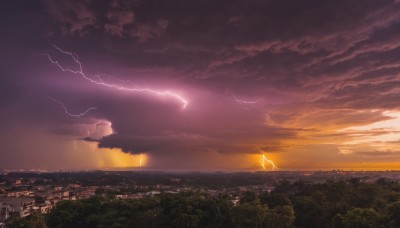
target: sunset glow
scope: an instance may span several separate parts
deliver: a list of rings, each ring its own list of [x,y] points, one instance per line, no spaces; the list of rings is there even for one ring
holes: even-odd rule
[[[13,10],[4,10],[2,25],[3,32],[0,93],[0,118],[3,122],[0,127],[0,169],[106,169],[181,170],[264,171],[311,170],[378,170],[399,169],[400,157],[400,32],[400,1],[341,1],[329,3],[325,1],[195,1],[99,1],[63,1],[35,0],[25,5],[8,0],[4,4]]]

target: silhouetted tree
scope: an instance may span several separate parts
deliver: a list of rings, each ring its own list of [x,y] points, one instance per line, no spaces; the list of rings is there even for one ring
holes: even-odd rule
[[[352,210],[347,212],[343,217],[343,227],[346,228],[374,228],[383,227],[379,222],[380,220],[379,215],[374,209],[370,208],[355,208]]]
[[[9,228],[47,228],[46,222],[45,221],[43,215],[42,215],[38,213],[34,213],[24,218],[15,217],[8,221],[7,226]]]
[[[295,213],[292,207],[293,206],[284,205],[286,206],[277,206],[273,208],[275,209],[268,209],[264,220],[264,227],[285,228],[287,228],[294,227],[295,215]]]
[[[245,203],[247,204],[241,204],[237,206],[232,208],[231,213],[232,225],[233,223],[234,227],[241,228],[255,228],[262,227],[263,222],[266,214],[266,208],[261,206],[262,205],[256,205]]]
[[[267,205],[271,208],[273,208],[277,206],[292,206],[292,204],[290,200],[286,194],[282,193],[273,193],[275,194],[270,194],[266,199]]]

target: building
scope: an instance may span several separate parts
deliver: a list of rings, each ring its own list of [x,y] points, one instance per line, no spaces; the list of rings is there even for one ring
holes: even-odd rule
[[[10,205],[5,205],[4,203],[0,202],[0,223],[1,223],[8,219],[11,215],[11,213],[12,209]],[[1,228],[1,225],[0,227]]]
[[[0,198],[0,205],[2,205],[2,208],[6,208],[7,212],[4,213],[12,214],[16,214],[20,216],[22,218],[30,215],[32,211],[32,209],[35,204],[35,200],[32,198],[26,198],[22,197],[16,198],[6,198],[2,197],[4,198]]]

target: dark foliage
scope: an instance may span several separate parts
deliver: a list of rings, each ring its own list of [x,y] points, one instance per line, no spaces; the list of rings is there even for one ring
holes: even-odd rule
[[[283,180],[272,193],[247,191],[240,194],[240,201],[238,205],[234,206],[229,195],[222,194],[218,197],[213,197],[205,193],[200,192],[164,193],[158,196],[132,200],[120,200],[98,196],[85,200],[59,202],[54,210],[47,215],[34,214],[23,219],[17,218],[9,220],[8,227],[105,227],[263,227],[375,227],[400,227],[400,184],[379,179],[376,183],[364,183],[352,180],[348,181],[329,181],[319,184],[299,181],[292,183]]]

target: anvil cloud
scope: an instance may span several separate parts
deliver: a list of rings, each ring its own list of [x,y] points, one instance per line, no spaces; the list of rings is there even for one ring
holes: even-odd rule
[[[210,1],[127,1],[123,0],[103,1],[62,1],[36,0],[31,2],[6,1],[1,4],[1,19],[0,118],[4,122],[0,127],[0,168],[43,168],[56,169],[105,168],[137,166],[136,156],[143,154],[147,156],[146,167],[154,169],[215,169],[260,170],[259,157],[265,152],[281,170],[308,169],[391,169],[400,163],[400,62],[400,2],[395,0],[344,0],[332,1],[324,0]],[[81,70],[72,58],[53,48],[53,44],[78,56],[84,72],[96,81],[127,88],[145,88],[152,91],[170,91],[188,101],[185,108],[171,96],[154,96],[148,93],[133,93],[93,83],[74,73],[63,71],[48,58],[67,68],[77,71]],[[71,118],[51,97],[64,104],[69,113],[81,113],[93,106],[97,108],[78,118]]]

